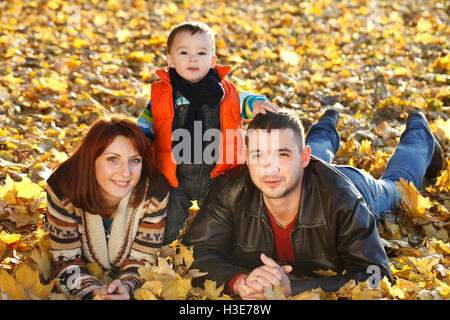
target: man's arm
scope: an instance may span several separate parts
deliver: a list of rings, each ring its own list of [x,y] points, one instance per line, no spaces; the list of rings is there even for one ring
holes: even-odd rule
[[[220,285],[226,283],[238,274],[247,271],[236,264],[233,258],[233,246],[235,242],[234,235],[234,228],[233,215],[231,203],[223,190],[227,180],[220,176],[209,193],[202,207],[196,216],[183,238],[183,244],[187,246],[194,245],[194,262],[191,268],[198,269],[203,272],[208,272],[205,278],[215,281]]]
[[[295,280],[291,281],[292,292],[294,295],[304,291],[320,287],[325,291],[331,292],[336,291],[347,282],[352,279],[359,282],[367,280],[370,277],[377,277],[379,274],[379,279],[374,279],[373,283],[378,283],[385,276],[392,280],[392,278],[387,257],[380,240],[376,225],[375,219],[362,199],[358,199],[355,204],[352,210],[342,211],[338,212],[337,241],[338,250],[342,259],[343,268],[346,273],[329,277],[318,277],[306,280]]]

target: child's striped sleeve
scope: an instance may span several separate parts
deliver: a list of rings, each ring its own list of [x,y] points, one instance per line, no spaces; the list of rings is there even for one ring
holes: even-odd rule
[[[241,115],[243,119],[250,119],[252,118],[253,108],[253,104],[255,101],[262,100],[266,101],[268,100],[265,96],[261,95],[254,94],[253,92],[247,91],[240,91],[239,94],[239,98],[241,109]]]
[[[153,141],[154,139],[153,129],[153,125],[154,121],[153,116],[151,109],[151,100],[150,100],[146,108],[139,116],[137,120],[137,124],[144,133]]]

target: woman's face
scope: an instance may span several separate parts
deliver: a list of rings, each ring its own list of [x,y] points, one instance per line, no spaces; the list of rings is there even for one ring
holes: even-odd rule
[[[135,149],[129,138],[122,136],[117,136],[113,141],[95,161],[96,179],[100,186],[108,207],[113,207],[117,206],[121,199],[133,189],[139,181],[142,169],[142,157]]]

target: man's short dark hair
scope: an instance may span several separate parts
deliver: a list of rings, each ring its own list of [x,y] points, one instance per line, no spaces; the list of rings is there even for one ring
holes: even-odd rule
[[[290,129],[294,132],[298,139],[299,151],[303,150],[304,144],[304,129],[302,124],[298,117],[291,112],[287,111],[281,111],[276,113],[268,112],[265,114],[259,113],[252,119],[247,128],[247,132],[245,138],[245,142],[248,146],[248,131],[259,129],[266,130],[269,134],[272,129]]]
[[[189,32],[192,36],[198,32],[207,34],[210,41],[212,53],[213,56],[215,53],[215,41],[214,34],[210,27],[206,24],[202,22],[194,21],[188,21],[179,24],[171,31],[168,37],[167,42],[167,49],[169,54],[171,50],[172,44],[174,39],[177,34],[184,31]]]

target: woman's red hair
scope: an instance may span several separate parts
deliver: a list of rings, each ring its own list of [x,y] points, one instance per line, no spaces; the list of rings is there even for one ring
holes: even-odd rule
[[[65,197],[69,199],[74,206],[82,209],[92,214],[97,214],[105,218],[109,216],[112,212],[108,211],[104,206],[105,202],[99,185],[96,180],[95,161],[114,140],[118,136],[123,136],[129,139],[137,152],[142,158],[142,170],[140,179],[135,187],[131,205],[135,207],[149,194],[156,193],[163,196],[167,193],[168,189],[167,183],[162,175],[156,168],[153,162],[151,147],[144,132],[132,121],[126,118],[114,117],[109,120],[99,119],[91,126],[82,142],[75,151],[67,160],[60,164],[47,181],[51,187],[56,185],[59,190]],[[146,188],[148,180],[148,189],[146,194]]]

